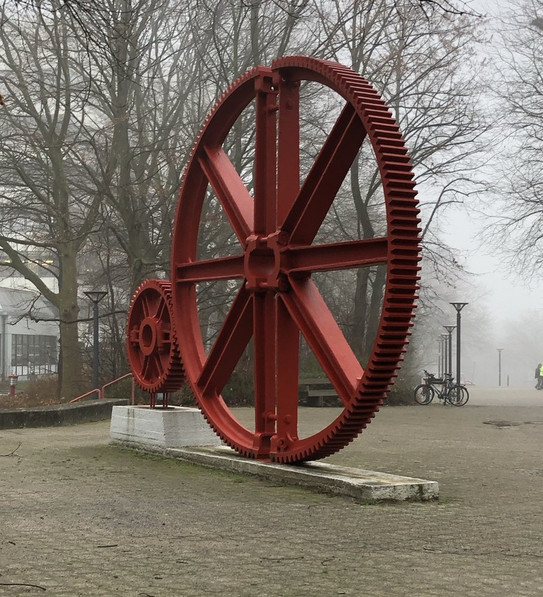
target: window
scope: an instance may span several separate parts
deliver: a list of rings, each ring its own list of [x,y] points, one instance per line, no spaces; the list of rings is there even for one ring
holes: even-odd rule
[[[12,353],[11,364],[14,374],[19,375],[41,375],[57,371],[57,336],[29,335],[13,334],[12,337]]]

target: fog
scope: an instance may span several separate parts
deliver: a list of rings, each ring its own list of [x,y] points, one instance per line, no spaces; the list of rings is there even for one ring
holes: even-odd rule
[[[441,302],[428,317],[434,321],[424,323],[422,358],[422,366],[434,372],[438,372],[439,350],[439,335],[447,333],[442,325],[456,325],[456,311],[448,302],[459,301],[468,303],[461,312],[461,367],[463,381],[483,386],[497,387],[499,383],[499,348],[503,349],[501,353],[501,386],[529,388],[535,386],[534,373],[536,365],[543,362],[543,287],[540,281],[516,272],[492,246],[485,241],[484,220],[472,213],[468,208],[464,207],[448,213],[446,241],[453,247],[458,260],[466,272],[463,280],[450,287],[438,287],[437,293]],[[456,329],[453,333],[453,375],[456,371]]]
[[[453,282],[451,286],[436,284],[430,280],[441,302],[431,314],[424,314],[434,321],[423,323],[421,363],[424,368],[437,372],[439,368],[439,335],[447,332],[442,325],[456,325],[456,312],[449,302],[460,301],[469,303],[462,311],[462,338],[461,342],[462,380],[479,386],[498,387],[501,378],[501,387],[532,389],[535,395],[543,399],[534,389],[534,371],[537,364],[543,362],[543,283],[515,267],[514,240],[503,237],[500,247],[492,244],[485,230],[492,218],[492,202],[489,197],[472,195],[461,205],[449,207],[441,216],[440,229],[445,241],[453,250],[457,260],[465,271],[462,282]],[[470,9],[491,17],[487,27],[492,30],[492,24],[504,9],[510,8],[515,4],[507,0],[467,0],[465,4]],[[497,161],[487,164],[483,176],[490,179],[499,178],[503,165]],[[453,333],[453,374],[456,374],[456,329]],[[501,377],[499,350],[501,348]]]

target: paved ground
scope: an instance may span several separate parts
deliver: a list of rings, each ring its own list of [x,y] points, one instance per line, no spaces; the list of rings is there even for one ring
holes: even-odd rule
[[[174,596],[383,596],[543,596],[543,392],[504,389],[485,391],[474,388],[468,407],[385,407],[359,439],[331,459],[336,463],[437,480],[441,489],[440,503],[388,505],[361,504],[225,473],[211,471],[109,446],[107,422],[59,428],[0,431],[0,595],[169,597]],[[332,409],[307,409],[306,427],[317,426],[333,415]]]

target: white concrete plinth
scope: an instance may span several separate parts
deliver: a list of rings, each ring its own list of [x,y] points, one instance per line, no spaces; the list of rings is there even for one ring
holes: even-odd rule
[[[160,407],[152,409],[147,406],[113,406],[110,430],[110,436],[113,441],[134,447],[145,449],[160,450],[201,446],[218,446],[222,445],[220,438],[214,433],[205,420],[201,412],[196,408],[171,406],[165,409]]]

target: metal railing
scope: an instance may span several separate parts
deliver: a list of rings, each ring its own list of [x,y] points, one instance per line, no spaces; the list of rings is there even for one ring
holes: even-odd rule
[[[89,391],[71,400],[70,399],[70,403],[73,403],[93,394],[98,393],[98,397],[96,398],[101,399],[102,397],[102,391],[100,388],[96,388]]]
[[[133,405],[135,401],[135,382],[132,373],[128,373],[112,381],[107,383],[102,386],[102,398],[106,398],[106,389],[114,385],[122,380],[130,377],[132,379],[131,388],[131,393],[130,404]]]
[[[96,393],[98,394],[97,399],[104,399],[106,394],[106,388],[109,388],[124,379],[130,377],[132,378],[130,403],[132,406],[135,402],[135,383],[133,378],[132,373],[128,373],[105,384],[100,388],[96,388],[89,391],[69,401],[71,403],[77,402],[84,398]]]

